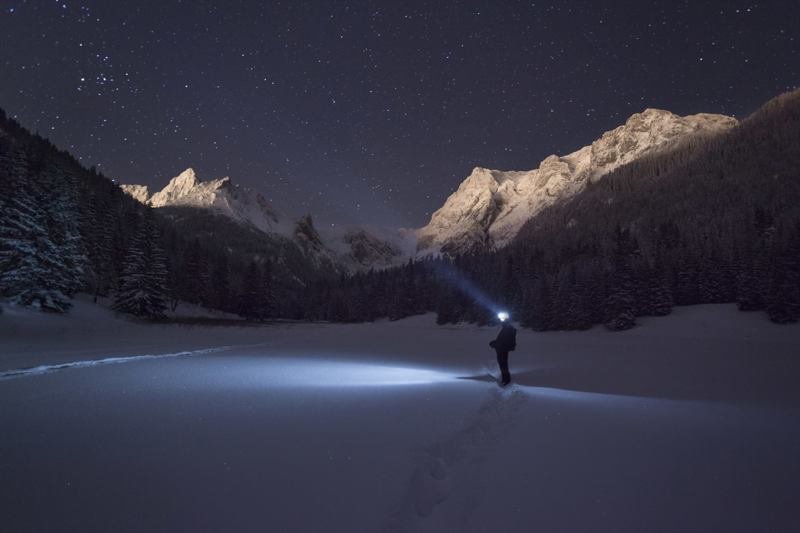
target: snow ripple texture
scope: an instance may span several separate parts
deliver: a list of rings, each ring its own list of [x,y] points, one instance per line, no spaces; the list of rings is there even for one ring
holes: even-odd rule
[[[521,407],[527,401],[527,396],[513,385],[510,389],[490,391],[488,397],[475,414],[468,418],[460,429],[424,449],[416,459],[416,466],[412,474],[400,509],[392,515],[383,531],[387,533],[396,533],[414,531],[435,512],[436,507],[457,495],[461,524],[467,526],[472,512],[480,505],[483,490],[481,475],[487,459],[494,454],[498,440],[512,427]]]

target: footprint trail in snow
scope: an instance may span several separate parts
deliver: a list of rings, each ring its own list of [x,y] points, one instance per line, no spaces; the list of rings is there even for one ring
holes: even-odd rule
[[[436,507],[448,500],[458,500],[460,519],[466,524],[471,512],[480,505],[482,490],[482,472],[486,461],[495,451],[497,442],[513,424],[520,407],[528,399],[524,393],[512,386],[509,390],[491,390],[488,397],[475,414],[468,418],[460,429],[427,447],[420,452],[400,509],[392,515],[383,531],[387,533],[397,533],[414,530],[435,512]]]

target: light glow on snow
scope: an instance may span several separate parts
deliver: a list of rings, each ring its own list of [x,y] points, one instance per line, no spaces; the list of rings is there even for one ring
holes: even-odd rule
[[[330,354],[330,358],[324,358],[318,353],[305,356],[267,356],[244,354],[237,356],[222,355],[206,358],[203,367],[194,365],[186,370],[186,376],[191,375],[197,370],[202,376],[202,383],[198,384],[202,388],[209,386],[227,389],[293,389],[316,388],[335,389],[425,385],[458,380],[456,373],[421,366],[343,359],[335,354]],[[210,374],[214,379],[208,380]]]
[[[453,380],[454,376],[448,373],[432,369],[409,366],[403,366],[375,363],[310,359],[270,358],[264,361],[263,374],[265,384],[304,387],[371,387],[421,385]]]

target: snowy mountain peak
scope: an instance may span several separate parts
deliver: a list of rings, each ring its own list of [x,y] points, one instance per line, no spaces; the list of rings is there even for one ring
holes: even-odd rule
[[[511,241],[525,223],[543,209],[557,201],[568,199],[582,190],[588,181],[595,181],[617,168],[649,153],[664,149],[692,135],[717,133],[731,128],[737,124],[736,119],[728,116],[704,113],[682,117],[661,109],[648,108],[631,116],[623,125],[605,133],[591,144],[565,156],[551,155],[545,158],[536,169],[525,171],[500,171],[476,166],[439,210],[434,212],[428,225],[416,231],[420,253],[438,253],[457,254],[485,248],[501,247]]]
[[[462,185],[466,184],[467,187],[474,186],[478,186],[482,184],[488,185],[490,186],[495,183],[498,176],[494,175],[496,171],[482,167],[475,167],[470,175],[466,179]]]
[[[168,188],[191,188],[197,185],[199,181],[193,168],[189,167],[171,180],[167,187]]]
[[[182,205],[193,206],[202,206],[219,204],[220,196],[226,193],[222,190],[230,185],[230,178],[225,177],[204,182],[198,179],[193,169],[188,168],[177,176],[171,179],[165,188],[151,196],[150,202],[153,207],[158,207]],[[223,201],[222,205],[230,202]]]
[[[250,189],[234,185],[229,177],[224,177],[207,181],[200,180],[192,168],[188,168],[169,181],[165,187],[151,196],[147,196],[147,187],[139,185],[125,185],[121,186],[124,191],[136,199],[155,208],[168,207],[188,207],[210,209],[229,217],[239,222],[251,225],[262,231],[284,233],[289,232],[290,222],[273,209],[262,195]]]

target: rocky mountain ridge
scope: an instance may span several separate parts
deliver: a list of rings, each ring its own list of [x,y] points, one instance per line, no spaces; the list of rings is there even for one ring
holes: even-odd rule
[[[451,255],[502,247],[511,241],[525,223],[547,206],[571,198],[585,188],[588,183],[598,180],[611,171],[639,158],[672,147],[694,135],[711,135],[728,130],[737,124],[736,119],[728,116],[704,113],[682,117],[667,111],[656,109],[648,109],[633,115],[622,125],[605,133],[591,144],[564,156],[552,155],[544,159],[538,168],[527,171],[502,171],[476,167],[438,211],[434,212],[429,223],[416,231],[418,254],[444,253]]]
[[[289,239],[318,264],[321,257],[349,271],[395,266],[408,257],[442,253],[452,255],[500,248],[510,243],[525,223],[547,207],[569,199],[583,191],[588,183],[594,182],[616,169],[640,158],[670,149],[698,135],[713,135],[729,130],[737,124],[737,119],[728,116],[703,113],[681,117],[666,110],[648,108],[631,116],[623,125],[606,132],[592,143],[564,156],[552,155],[544,159],[537,168],[525,171],[501,171],[477,166],[434,214],[427,226],[409,231],[399,230],[390,235],[379,235],[362,228],[345,229],[334,232],[315,228],[310,215],[295,221],[279,212],[257,191],[236,185],[227,177],[202,181],[190,167],[175,177],[162,189],[154,193],[143,185],[121,185],[122,189],[133,198],[154,208],[190,207],[210,210],[271,236]]]
[[[212,209],[237,221],[249,224],[264,232],[287,235],[290,229],[283,217],[271,207],[263,195],[251,189],[233,184],[229,176],[201,182],[192,168],[188,168],[170,180],[163,189],[150,195],[147,187],[140,185],[121,185],[122,190],[139,201],[154,208],[169,207],[191,207]]]

